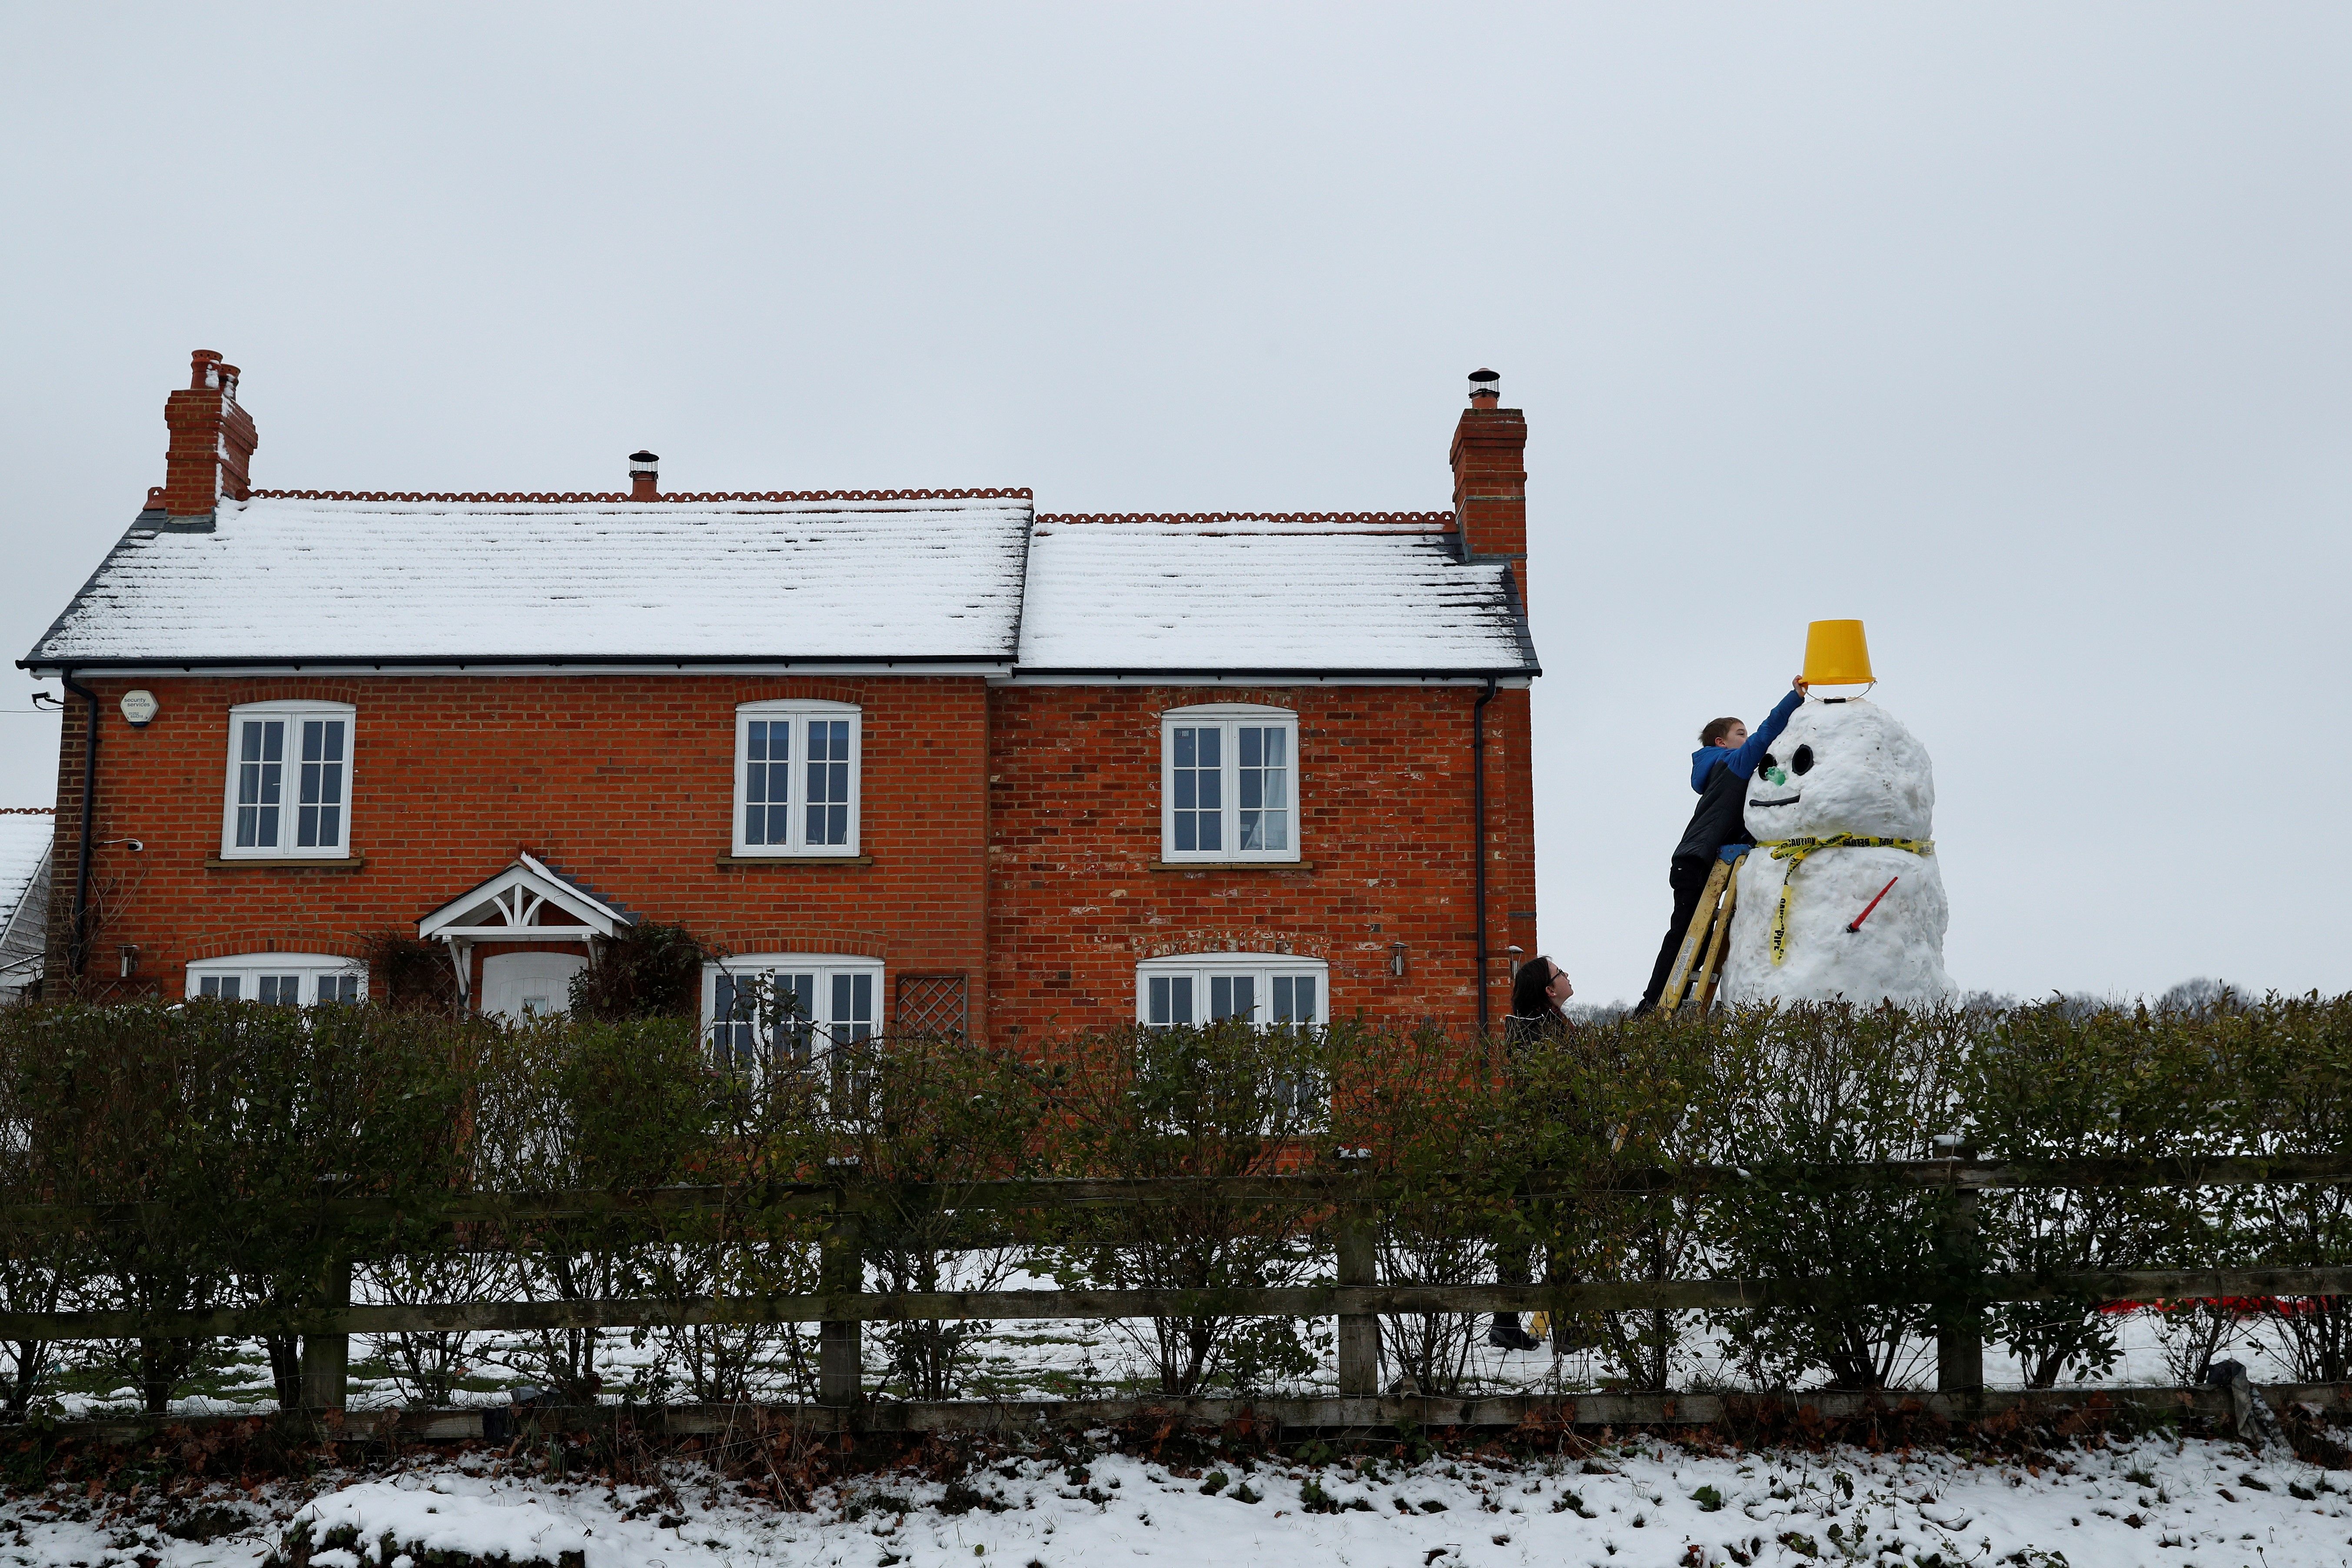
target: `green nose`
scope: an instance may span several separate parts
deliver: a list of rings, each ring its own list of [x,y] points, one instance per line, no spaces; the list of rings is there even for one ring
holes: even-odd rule
[[[1778,767],[1766,770],[1767,780],[1776,786],[1785,786],[1788,781],[1788,776],[1785,771]]]

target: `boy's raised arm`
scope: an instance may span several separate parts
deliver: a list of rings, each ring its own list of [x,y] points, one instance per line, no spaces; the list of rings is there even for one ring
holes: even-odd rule
[[[1782,731],[1805,696],[1807,684],[1801,676],[1792,681],[1790,691],[1783,697],[1759,728],[1727,760],[1726,764],[1739,777],[1748,777]]]

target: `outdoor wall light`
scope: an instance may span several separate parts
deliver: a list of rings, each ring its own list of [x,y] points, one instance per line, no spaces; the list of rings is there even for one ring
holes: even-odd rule
[[[141,948],[134,944],[126,944],[120,947],[121,977],[126,979],[132,977],[136,973]]]
[[[1403,978],[1407,973],[1407,945],[1402,942],[1391,943],[1390,959],[1390,972],[1393,977]]]

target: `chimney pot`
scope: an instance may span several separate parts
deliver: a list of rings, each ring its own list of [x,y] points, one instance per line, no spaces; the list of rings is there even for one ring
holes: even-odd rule
[[[160,506],[172,517],[209,517],[224,495],[242,501],[248,494],[250,459],[258,441],[252,418],[236,401],[238,371],[214,350],[193,351],[189,386],[168,395],[164,414],[170,437]],[[158,498],[151,492],[149,510],[156,510]]]
[[[1499,403],[1499,374],[1490,369],[1482,367],[1469,374],[1469,395],[1472,406],[1481,408],[1495,408]]]
[[[658,486],[657,454],[642,449],[630,455],[631,499],[635,500],[654,500],[659,499]]]

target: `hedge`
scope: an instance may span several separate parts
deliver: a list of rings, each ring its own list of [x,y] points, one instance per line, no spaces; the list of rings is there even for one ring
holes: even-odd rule
[[[1952,1194],[1824,1171],[1929,1157],[1940,1134],[2006,1162],[2100,1155],[2186,1161],[2186,1184],[2151,1189],[2091,1184],[1986,1194],[1967,1272],[2352,1264],[2352,1215],[2342,1184],[2196,1184],[2195,1162],[2221,1154],[2352,1156],[2352,998],[2311,995],[2174,1011],[2061,1005],[1934,1010],[1809,1006],[1610,1021],[1522,1047],[1344,1022],[1321,1030],[1103,1029],[1009,1053],[951,1037],[902,1036],[761,1071],[712,1058],[688,1019],[549,1020],[513,1029],[366,1006],[36,1005],[0,1011],[0,1311],[280,1310],[329,1302],[354,1266],[364,1292],[385,1301],[670,1299],[813,1291],[823,1270],[823,1216],[778,1199],[793,1184],[856,1179],[881,1196],[863,1237],[868,1289],[991,1289],[1019,1268],[1095,1289],[1286,1286],[1332,1278],[1330,1205],[1202,1198],[1122,1206],[959,1212],[957,1185],[1007,1178],[1254,1176],[1328,1165],[1339,1149],[1380,1183],[1376,1247],[1382,1283],[1479,1281],[1524,1258],[1540,1279],[1590,1281],[1734,1277],[1803,1283],[1804,1304],[1717,1313],[1600,1312],[1558,1325],[1623,1386],[1660,1389],[1700,1374],[1748,1386],[1886,1386],[1912,1377],[1937,1304],[1872,1305],[1929,1281],[1957,1302]],[[1153,1386],[1171,1394],[1272,1386],[1311,1371],[1328,1321],[1206,1317],[1114,1322]],[[810,1386],[814,1344],[790,1328],[643,1330],[661,1352],[631,1373],[642,1397],[728,1398]],[[1992,1308],[1986,1329],[2039,1385],[2101,1375],[2116,1361],[2116,1315],[2082,1300]],[[2180,1335],[2251,1318],[2305,1381],[2352,1381],[2352,1312],[2342,1297],[2180,1307]],[[914,1321],[882,1328],[890,1394],[919,1399],[984,1391],[981,1324]],[[1427,1393],[1459,1385],[1478,1323],[1438,1313],[1388,1321],[1383,1343],[1394,1375]],[[609,1331],[534,1335],[508,1359],[570,1397],[604,1387]],[[528,1211],[532,1194],[719,1185],[717,1208],[551,1216]],[[456,1334],[389,1336],[381,1347],[414,1399],[444,1400],[476,1347]],[[112,1348],[158,1409],[206,1349],[200,1342],[149,1338]],[[58,1345],[14,1344],[7,1404],[21,1415],[57,1363]],[[292,1339],[273,1335],[281,1397],[294,1397]],[[1676,1184],[1658,1173],[1723,1166],[1734,1178]]]

